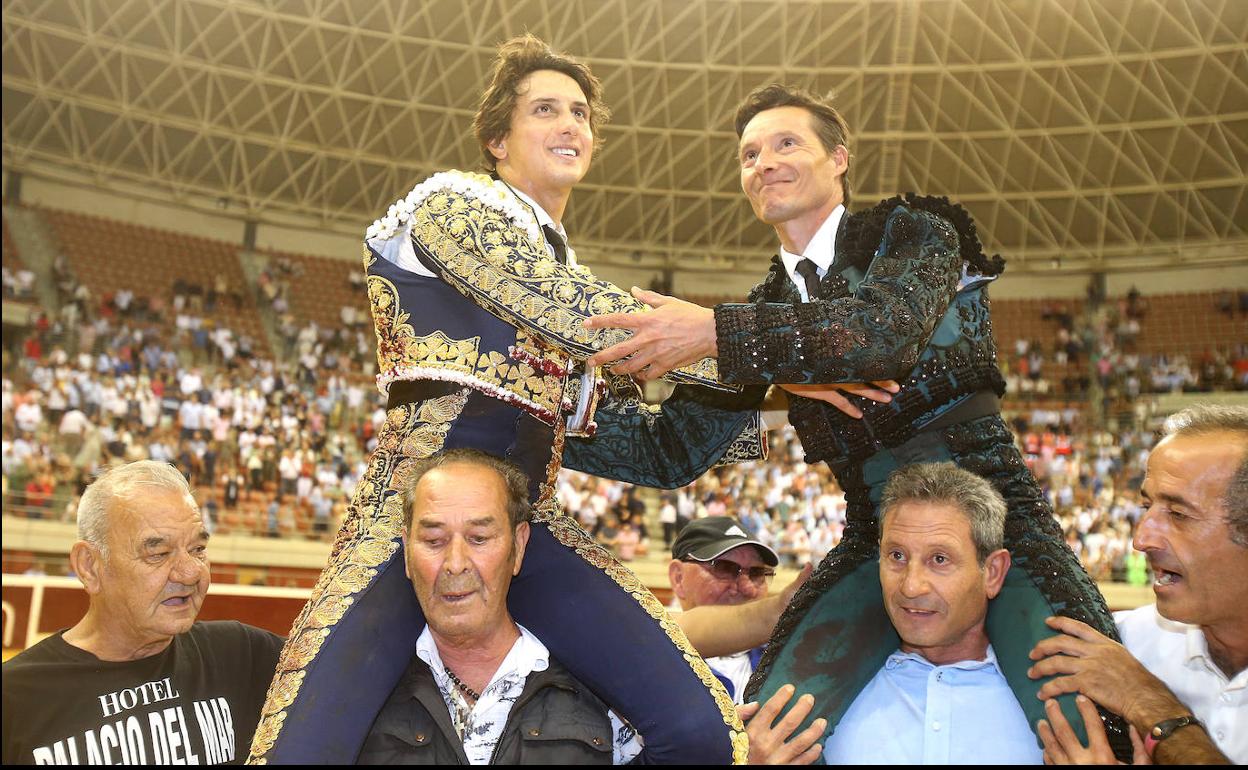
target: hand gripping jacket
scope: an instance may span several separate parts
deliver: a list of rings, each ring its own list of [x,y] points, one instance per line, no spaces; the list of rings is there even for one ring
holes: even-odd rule
[[[534,215],[504,183],[482,176],[448,171],[424,181],[368,230],[364,251],[367,286],[378,338],[379,386],[390,397],[384,426],[323,573],[291,630],[252,745],[252,762],[354,763],[375,716],[411,660],[424,619],[403,569],[401,488],[414,463],[446,447],[475,447],[509,459],[527,472],[535,515],[524,565],[509,591],[512,617],[535,633],[578,679],[636,727],[647,743],[643,759],[658,762],[743,762],[747,751],[745,735],[728,695],[651,593],[559,509],[554,494],[566,433],[632,435],[641,449],[627,459],[629,468],[653,468],[651,483],[683,484],[720,460],[762,457],[758,414],[718,383],[714,362],[705,361],[674,373],[674,380],[708,387],[684,387],[684,398],[654,408],[641,402],[631,381],[615,381],[610,388],[580,371],[587,356],[625,337],[621,332],[584,330],[581,321],[590,314],[644,310],[628,293],[551,259]],[[610,466],[606,452],[586,450],[586,457]]]
[[[836,265],[821,282],[819,302],[801,303],[778,258],[747,304],[720,305],[716,310],[720,370],[725,383],[838,382],[895,379],[902,386],[889,405],[854,398],[865,418],[855,421],[823,402],[794,397],[789,416],[804,445],[807,462],[827,461],[847,495],[846,533],[784,613],[747,691],[747,700],[768,697],[786,682],[815,695],[815,718],[825,716],[833,727],[899,642],[883,607],[879,582],[876,507],[890,471],[908,463],[950,460],[992,481],[1008,505],[1005,544],[1014,559],[1002,593],[990,606],[987,630],[1004,672],[1032,728],[1044,713],[1035,693],[1043,683],[1028,679],[1029,649],[1052,633],[1042,621],[1054,613],[1076,618],[1117,639],[1116,629],[1101,596],[1061,537],[1060,527],[995,408],[995,398],[1004,392],[992,336],[986,285],[1004,268],[1001,259],[985,257],[973,223],[964,210],[945,199],[911,196],[886,200],[872,208],[844,218],[836,242]],[[1106,714],[1110,737],[1120,755],[1131,756],[1123,721]],[[1083,729],[1072,698],[1059,699],[1071,724]]]

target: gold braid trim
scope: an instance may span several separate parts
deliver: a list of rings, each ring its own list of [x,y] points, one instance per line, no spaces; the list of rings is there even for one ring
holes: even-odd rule
[[[412,465],[442,449],[452,422],[461,414],[471,392],[467,387],[455,393],[417,403],[399,405],[389,410],[378,434],[378,444],[333,546],[327,567],[323,570],[306,605],[296,619],[281,654],[253,740],[249,762],[262,765],[278,739],[289,706],[296,700],[308,666],[315,660],[323,644],[354,601],[354,597],[369,587],[378,574],[377,568],[387,563],[398,548],[402,530],[401,495],[387,493],[403,489]]]
[[[555,425],[552,454],[547,466],[547,477],[540,487],[539,499],[533,504],[533,520],[545,524],[558,542],[576,552],[583,560],[606,574],[635,600],[649,616],[657,622],[713,697],[724,722],[728,726],[734,764],[748,764],[748,738],[733,701],[722,684],[714,675],[705,661],[695,650],[682,630],[650,590],[643,585],[638,577],[598,543],[561,509],[556,497],[557,484],[565,440],[564,423]]]
[[[533,521],[544,523],[558,542],[574,551],[588,563],[602,571],[631,596],[651,618],[656,621],[679,651],[700,681],[707,687],[720,711],[721,717],[729,729],[734,764],[747,764],[749,751],[748,738],[733,701],[720,681],[714,676],[706,662],[695,650],[678,624],[674,621],[651,591],[645,587],[633,572],[624,566],[609,552],[595,541],[570,517],[562,512],[553,497],[543,497],[534,507]]]
[[[562,456],[566,441],[566,421],[561,420],[554,425],[551,455],[546,468],[546,477],[539,485],[539,497],[532,507],[535,513],[542,510],[552,510],[558,515],[562,515],[557,498],[558,480],[559,473],[562,467]]]
[[[480,336],[459,339],[450,337],[439,329],[423,335],[417,333],[410,322],[411,314],[402,308],[397,286],[381,276],[367,275],[367,284],[376,335],[378,367],[377,383],[382,393],[387,396],[390,384],[396,380],[429,379],[458,382],[512,403],[517,403],[549,424],[561,413],[562,376],[543,372],[530,362],[554,364],[555,372],[562,372],[564,358],[555,356],[522,332],[518,333],[514,347],[527,361],[508,356],[505,352],[480,350]]]

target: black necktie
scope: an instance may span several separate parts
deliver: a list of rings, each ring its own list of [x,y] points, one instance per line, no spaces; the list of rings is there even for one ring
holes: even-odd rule
[[[555,228],[549,225],[542,225],[542,230],[547,241],[553,249],[556,261],[562,264],[567,264],[567,250],[565,241]]]
[[[817,267],[813,261],[807,258],[804,258],[797,263],[795,268],[796,272],[803,277],[805,284],[807,296],[807,301],[816,301],[819,297],[819,279],[817,271]]]

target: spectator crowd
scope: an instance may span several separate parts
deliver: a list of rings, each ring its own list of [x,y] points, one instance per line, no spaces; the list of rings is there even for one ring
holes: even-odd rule
[[[3,371],[3,463],[6,509],[72,521],[77,497],[102,467],[144,458],[174,463],[196,487],[211,521],[219,512],[245,510],[251,517],[240,525],[256,534],[328,536],[354,490],[384,412],[369,378],[344,372],[330,346],[322,345],[315,331],[299,338],[306,353],[295,366],[260,356],[252,340],[201,318],[205,296],[176,289],[171,305],[155,309],[147,298],[110,296],[95,307],[83,293],[79,319],[72,327],[65,318],[39,323],[20,348],[5,347]]]
[[[329,539],[344,514],[384,416],[384,405],[371,383],[371,336],[360,313],[335,330],[298,322],[283,299],[297,267],[276,259],[259,280],[258,298],[272,302],[280,340],[279,358],[266,358],[257,342],[203,317],[218,303],[243,301],[229,286],[173,286],[168,302],[121,292],[97,300],[61,268],[55,269],[64,309],[56,319],[42,318],[25,340],[6,345],[3,369],[3,477],[6,511],[72,521],[78,495],[103,467],[143,458],[173,462],[190,480],[211,523],[261,536]],[[805,465],[796,436],[788,429],[771,432],[771,456],[767,462],[718,468],[684,489],[653,495],[621,483],[564,470],[559,492],[564,508],[601,542],[627,561],[669,545],[685,522],[707,516],[733,514],[789,567],[819,562],[840,539],[845,523],[845,498],[825,465]],[[1139,427],[1113,434],[1085,429],[1079,409],[1034,409],[1013,420],[1019,443],[1062,523],[1068,541],[1097,579],[1145,581],[1143,564],[1131,557],[1130,538],[1141,511],[1137,492],[1152,434]],[[1132,353],[1129,329],[1103,313],[1093,335],[1061,305],[1045,311],[1058,321],[1059,337],[1053,349],[1064,365],[1078,361],[1091,350],[1104,374],[1101,386],[1138,390],[1178,389],[1202,382],[1181,356],[1149,358]],[[1045,370],[1039,346],[1020,343],[1003,364],[1012,382]],[[1219,385],[1248,383],[1248,367],[1237,361],[1201,367]],[[1114,310],[1128,321],[1147,310],[1141,299],[1126,298]]]
[[[1116,301],[1096,301],[1078,313],[1062,302],[1045,303],[1039,318],[1055,330],[1050,340],[1019,337],[1001,348],[1002,366],[1010,396],[1025,398],[1084,398],[1095,384],[1107,404],[1131,402],[1145,394],[1196,393],[1231,390],[1248,390],[1248,341],[1223,347],[1211,346],[1197,354],[1141,352],[1141,322],[1149,312],[1148,301],[1134,289]],[[1218,297],[1214,309],[1232,321],[1237,313],[1248,316],[1248,291],[1235,295],[1228,291]]]

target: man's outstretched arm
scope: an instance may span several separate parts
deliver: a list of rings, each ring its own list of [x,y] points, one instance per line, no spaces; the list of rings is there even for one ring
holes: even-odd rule
[[[634,484],[662,488],[676,488],[689,484],[715,465],[765,459],[768,441],[759,411],[767,389],[749,386],[737,394],[694,385],[679,385],[662,404],[645,404],[637,387],[624,376],[609,376],[610,389],[595,413],[596,429],[591,437],[568,437],[564,446],[563,465],[567,468]]]
[[[883,250],[876,255],[853,297],[796,304],[779,303],[723,304],[712,310],[672,298],[633,290],[656,309],[627,319],[615,314],[586,321],[588,329],[627,328],[634,336],[597,353],[590,361],[600,365],[632,355],[616,370],[651,378],[698,356],[717,356],[722,380],[738,384],[841,383],[904,378],[913,367],[955,295],[963,266],[956,232],[945,219],[926,211],[898,206],[887,218]]]
[[[391,229],[371,230],[366,242],[373,251],[395,238],[409,238],[415,258],[427,269],[488,312],[517,327],[536,335],[549,344],[580,360],[627,337],[626,332],[612,329],[588,330],[582,322],[591,315],[646,312],[645,305],[616,286],[598,279],[584,267],[566,265],[553,260],[543,244],[489,200],[498,192],[487,177],[448,173],[444,188],[435,190],[414,206]],[[696,383],[721,387],[713,360],[702,359],[670,372],[668,379],[674,382]]]

